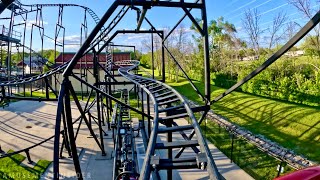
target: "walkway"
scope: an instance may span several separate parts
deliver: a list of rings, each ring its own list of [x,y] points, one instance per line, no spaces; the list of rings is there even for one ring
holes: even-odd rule
[[[41,102],[19,101],[20,102],[11,103],[10,106],[0,111],[0,133],[1,135],[0,144],[3,150],[8,151],[9,149],[18,150],[27,147],[53,135],[54,133],[56,109],[56,103],[50,102]],[[111,139],[111,132],[107,132],[108,136],[105,136],[104,142],[107,155],[103,157],[96,144],[92,138],[88,137],[89,133],[85,125],[83,124],[80,131],[77,142],[78,150],[83,174],[85,179],[111,179],[113,163],[111,156],[113,153],[113,143]],[[220,172],[226,180],[241,179],[243,180],[252,179],[250,176],[233,163],[210,142],[209,146],[212,151],[214,158]],[[40,159],[53,160],[53,139],[41,146],[35,148],[30,151],[32,160],[36,162]],[[182,171],[174,171],[174,179],[208,179],[207,172],[199,170],[186,170]],[[64,179],[75,179],[75,174],[72,159],[67,158],[60,160],[60,172]],[[143,163],[143,154],[144,150],[141,138],[136,139],[139,164]],[[51,164],[46,173],[40,179],[52,179],[53,168]],[[80,115],[73,103],[73,117],[74,119]],[[174,142],[182,138],[179,134],[173,134]],[[189,149],[186,149],[184,156],[193,155]],[[166,155],[164,150],[156,152],[162,156]],[[186,124],[187,120],[181,119],[178,123]],[[166,173],[164,172],[160,174],[163,179],[166,179]],[[95,132],[98,134],[97,126],[93,126]],[[165,135],[159,135],[160,139],[165,138]],[[30,166],[26,161],[22,164]],[[65,152],[64,157],[68,156]],[[77,124],[73,127],[76,128]]]

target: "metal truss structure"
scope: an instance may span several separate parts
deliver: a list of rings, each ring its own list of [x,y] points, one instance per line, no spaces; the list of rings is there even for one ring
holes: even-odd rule
[[[81,124],[84,122],[94,140],[99,147],[102,156],[106,155],[103,137],[105,133],[102,127],[107,123],[108,129],[113,128],[114,132],[115,152],[114,179],[137,177],[141,179],[160,179],[159,171],[166,170],[168,179],[172,179],[172,169],[200,169],[207,170],[210,179],[222,179],[217,168],[207,143],[201,132],[200,125],[205,118],[212,104],[218,101],[258,74],[274,62],[306,35],[320,20],[320,11],[287,43],[258,68],[231,88],[213,100],[210,99],[210,76],[209,47],[206,10],[205,0],[197,0],[193,2],[187,2],[183,0],[115,0],[100,19],[90,8],[72,4],[43,4],[25,5],[13,0],[1,0],[0,13],[7,9],[11,11],[10,23],[7,37],[2,37],[1,41],[6,42],[8,57],[6,64],[8,70],[6,80],[0,82],[1,92],[1,101],[9,99],[30,100],[39,101],[39,98],[25,97],[26,85],[31,84],[29,91],[33,92],[32,83],[43,80],[46,97],[40,101],[57,101],[55,135],[35,145],[0,157],[7,157],[24,151],[31,162],[29,151],[49,140],[54,138],[54,159],[53,163],[54,179],[59,179],[59,160],[62,156],[62,152],[65,148],[73,160],[78,179],[83,179],[77,149],[77,137]],[[62,21],[65,7],[81,7],[85,12],[80,31],[81,40],[80,47],[72,59],[64,61],[62,65],[55,67],[47,63],[49,70],[33,77],[31,72],[27,74],[23,73],[21,77],[12,77],[10,59],[12,46],[16,46],[32,53],[32,35],[35,28],[39,30],[42,42],[42,48],[44,38],[52,39],[55,43],[55,49],[61,47],[64,54],[64,46],[65,28]],[[156,80],[153,73],[152,79],[137,75],[138,61],[134,60],[115,62],[112,58],[112,47],[117,46],[111,42],[117,35],[124,33],[143,33],[158,34],[162,41],[161,81]],[[187,16],[190,19],[200,33],[203,39],[204,61],[205,93],[201,92],[193,83],[164,42]],[[165,83],[165,51],[180,69],[203,101],[203,105],[191,108],[186,100],[174,89]],[[185,14],[165,37],[163,31],[157,29],[146,16],[149,9],[162,7],[182,9]],[[130,110],[142,115],[142,119],[139,123],[139,128],[145,145],[146,155],[140,171],[136,171],[134,155],[129,156],[134,150],[133,132],[137,130],[123,120]],[[42,15],[44,7],[58,7],[58,20],[55,26],[55,36],[52,38],[45,36]],[[133,30],[116,30],[117,25],[130,9],[137,12],[137,28]],[[85,66],[81,66],[80,74],[75,72],[75,66],[90,53],[93,53],[93,73]],[[30,46],[25,45],[25,32],[29,13],[36,13],[36,19],[31,28]],[[71,79],[81,83],[82,100],[86,95],[88,98],[83,108],[72,84]],[[134,87],[131,91],[122,90],[122,99],[117,98],[114,94],[115,90],[114,85],[122,85],[131,83]],[[130,105],[127,98],[132,91],[141,99],[141,110]],[[12,38],[14,26],[24,26],[22,41]],[[74,122],[71,111],[71,97],[77,107],[80,115]],[[87,13],[92,17],[96,24],[88,35]],[[193,9],[200,10],[202,23],[198,24],[191,12]],[[178,132],[184,140],[172,143],[172,136],[173,132]],[[18,86],[22,86],[24,96],[16,96],[12,89]],[[191,148],[194,153],[193,157],[182,157],[186,148]],[[179,125],[179,118],[189,118],[192,122],[188,125]],[[99,60],[99,54],[106,52],[106,64],[102,65]],[[129,81],[121,82],[116,79],[115,70]],[[167,155],[164,159],[155,152],[160,149],[166,149]],[[150,24],[150,30],[140,30],[143,20]],[[93,74],[95,82],[90,84],[86,79],[88,72]],[[17,15],[24,18],[24,23],[15,24],[14,19]],[[91,124],[93,119],[98,126],[98,136],[94,131]],[[166,134],[166,140],[161,142],[157,141],[159,134]],[[91,107],[96,107],[97,117],[90,114]],[[203,112],[199,120],[193,114],[197,112]],[[55,94],[57,98],[49,98],[50,91]],[[179,152],[174,156],[172,150],[178,148]],[[73,127],[75,123],[79,124],[75,132]],[[165,113],[166,117],[159,117],[159,113]],[[104,71],[104,77],[100,77],[100,71]],[[63,139],[62,145],[59,144],[61,135]],[[147,102],[147,114],[144,107]],[[62,36],[62,43],[57,39]],[[95,96],[94,100],[90,101],[91,96]],[[54,77],[50,84],[49,78]],[[127,156],[119,161],[123,155]],[[114,19],[110,18],[115,14]],[[63,80],[59,80],[58,75]]]

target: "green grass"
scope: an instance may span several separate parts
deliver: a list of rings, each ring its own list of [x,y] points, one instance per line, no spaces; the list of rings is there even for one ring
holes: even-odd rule
[[[23,180],[32,179],[36,180],[40,178],[40,175],[42,175],[50,164],[52,162],[45,160],[39,160],[35,165],[33,168],[21,166],[21,162],[25,160],[27,158],[25,156],[18,154],[16,154],[10,157],[1,158],[0,161],[0,179],[19,179]],[[13,152],[11,149],[8,153]]]
[[[138,109],[138,106],[137,107],[138,103],[137,99],[130,99],[130,105],[136,108],[137,109],[141,110],[141,102],[139,105],[140,105]],[[142,119],[142,115],[132,110],[130,110],[130,113],[131,117],[135,117],[139,119],[140,121]]]
[[[320,126],[320,110],[319,108],[276,100],[239,92],[233,92],[228,96],[211,106],[215,113],[219,114],[227,118],[232,122],[246,128],[247,129],[256,134],[260,134],[275,142],[280,144],[285,147],[305,156],[314,161],[320,162],[320,142],[320,136],[319,132]],[[201,99],[197,97],[196,92],[190,91],[191,87],[187,82],[182,82],[178,83],[168,83],[188,98],[201,104]],[[212,86],[212,90],[211,97],[213,98],[222,93],[224,89]],[[195,83],[203,93],[203,84],[199,82],[195,82]]]
[[[44,92],[40,91],[34,91],[36,92],[32,92],[32,97],[42,98],[46,98],[46,94],[44,90]],[[49,98],[54,99],[56,98],[55,94],[51,92],[49,92]],[[25,96],[27,97],[31,97],[31,92],[25,92]],[[18,94],[23,96],[23,93]]]
[[[272,179],[277,177],[278,172],[276,168],[281,162],[258,149],[253,145],[249,143],[245,140],[241,138],[236,138],[235,136],[234,141],[233,153],[232,158],[235,163],[249,174],[256,179]],[[214,123],[215,122],[208,121],[208,123],[201,126],[203,131],[203,133],[208,140],[213,143],[226,155],[231,159],[232,135],[227,131],[223,128]],[[295,170],[286,165],[283,172],[285,173]]]
[[[135,108],[141,111],[141,102],[139,102],[139,109],[138,106],[138,101],[135,96],[134,97],[131,93],[129,100],[130,106]],[[130,116],[133,117],[138,118],[140,120],[142,119],[142,115],[132,110],[130,110]],[[115,103],[115,101],[112,101],[112,108],[114,107]],[[117,97],[117,95],[113,95],[116,97]],[[120,97],[118,97],[119,99],[120,101]]]
[[[320,162],[320,135],[319,131],[320,127],[320,108],[287,102],[253,95],[239,92],[234,92],[211,106],[215,113],[219,114],[227,118],[232,122],[251,131],[252,132],[263,136],[314,161]],[[236,159],[240,159],[238,165],[248,172],[249,174],[258,179],[269,179],[275,177],[274,172],[278,163],[278,161],[262,152],[252,145],[247,143],[249,150],[245,150],[242,154],[235,154]],[[224,152],[230,151],[230,138],[227,132],[220,134],[213,133],[215,128],[215,124],[211,123],[207,127],[207,138],[217,146]],[[166,82],[189,99],[203,104],[202,100],[192,88],[186,80],[179,78],[179,82]],[[225,91],[225,89],[213,86],[211,86],[211,97],[212,99]],[[201,92],[204,92],[204,84],[194,80],[195,85],[199,88]],[[227,152],[226,155],[231,156]]]

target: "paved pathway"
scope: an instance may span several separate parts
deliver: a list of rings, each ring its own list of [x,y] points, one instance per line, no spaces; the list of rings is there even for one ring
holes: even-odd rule
[[[6,151],[10,149],[17,150],[27,147],[53,135],[54,133],[56,109],[56,103],[50,102],[41,102],[19,101],[10,104],[10,106],[0,110],[0,144],[2,149]],[[77,142],[78,149],[82,170],[85,179],[112,179],[112,174],[113,160],[111,156],[113,152],[113,143],[111,139],[111,132],[107,132],[109,136],[105,136],[104,142],[107,156],[102,156],[96,144],[92,138],[88,138],[89,134],[84,122],[81,127]],[[212,151],[214,158],[220,172],[225,179],[242,179],[240,180],[252,179],[250,176],[233,163],[210,142],[209,146]],[[30,152],[32,160],[35,162],[40,159],[53,160],[53,139],[42,145],[31,150]],[[174,172],[174,179],[208,179],[207,173],[200,170],[180,170]],[[75,179],[74,169],[72,159],[66,158],[61,160],[60,167],[60,172],[64,179]],[[144,150],[141,138],[137,138],[136,141],[138,154],[139,164],[142,164]],[[53,166],[51,165],[41,179],[52,179]],[[74,120],[80,114],[72,103],[73,111],[73,116]],[[174,142],[182,138],[179,134],[173,134]],[[182,119],[178,121],[181,124],[187,124],[186,120]],[[187,149],[184,155],[187,156],[193,154]],[[166,173],[161,173],[161,178],[166,179]],[[95,132],[98,133],[97,126],[93,126]],[[158,151],[159,154],[165,154],[165,151]],[[163,139],[165,135],[160,135],[159,138]],[[25,161],[23,164],[28,165]],[[76,128],[77,124],[73,126]],[[63,154],[67,157],[66,153]]]

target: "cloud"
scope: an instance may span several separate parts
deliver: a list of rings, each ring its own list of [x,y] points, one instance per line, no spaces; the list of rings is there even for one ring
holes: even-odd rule
[[[79,49],[80,47],[80,45],[65,45],[65,51],[75,51]]]
[[[80,35],[71,35],[69,36],[65,36],[64,39],[64,43],[67,44],[80,44],[80,39],[81,41]],[[63,41],[63,37],[61,37],[57,38],[58,41],[61,42]],[[84,36],[83,39],[84,41]]]
[[[80,36],[78,35],[71,35],[69,36],[65,36],[64,38],[64,42],[65,46],[68,46],[75,45],[79,46],[80,42]],[[58,37],[57,39],[57,43],[62,44],[63,40],[63,37]],[[47,39],[47,43],[48,42],[54,43],[54,40],[52,39]],[[84,38],[83,36],[83,40],[84,42]]]
[[[149,34],[141,34],[137,35],[133,35],[126,38],[129,40],[140,40],[149,38],[151,35]]]
[[[21,21],[20,23],[25,23],[26,21],[26,29],[30,30],[31,29],[33,24],[37,24],[37,21],[35,20],[29,20],[25,21]],[[48,25],[49,23],[47,21],[43,21],[43,25]],[[41,25],[41,22],[40,23]]]

